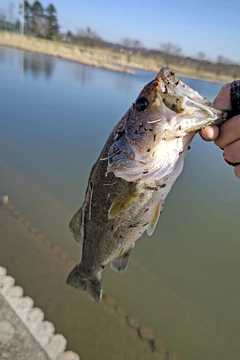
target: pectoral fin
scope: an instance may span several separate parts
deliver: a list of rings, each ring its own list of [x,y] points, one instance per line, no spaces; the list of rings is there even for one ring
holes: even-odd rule
[[[154,231],[160,215],[164,202],[162,199],[157,205],[154,210],[151,218],[148,224],[147,231],[147,233],[149,236],[153,234]]]
[[[111,268],[116,271],[121,272],[125,271],[129,265],[130,259],[132,248],[131,248],[121,256],[117,258],[111,262]]]
[[[115,198],[109,210],[108,215],[109,219],[113,218],[118,215],[124,210],[132,204],[133,202],[138,196],[139,195],[136,189],[136,188],[135,184],[130,184],[128,185],[127,185],[123,192]]]

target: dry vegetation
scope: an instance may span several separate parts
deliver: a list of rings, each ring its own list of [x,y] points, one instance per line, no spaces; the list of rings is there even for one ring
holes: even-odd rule
[[[142,69],[157,72],[161,66],[169,65],[178,75],[208,80],[212,81],[225,82],[232,81],[237,75],[228,74],[222,70],[222,73],[218,70],[214,71],[209,64],[209,71],[203,65],[205,64],[197,62],[192,59],[181,57],[178,55],[171,55],[166,58],[166,54],[157,52],[152,52],[142,53],[138,51],[134,52],[125,50],[121,47],[115,47],[107,48],[96,44],[93,46],[90,44],[71,42],[68,39],[55,41],[43,39],[31,36],[23,36],[15,33],[5,32],[0,32],[0,46],[13,48],[36,53],[57,57],[91,66],[98,67],[114,71],[125,72],[133,74],[135,69]]]
[[[13,8],[9,2],[9,12],[0,9],[0,46],[5,46],[47,55],[54,56],[88,65],[107,69],[115,71],[134,73],[134,69],[142,69],[157,72],[161,66],[169,66],[179,75],[208,80],[222,82],[227,82],[240,77],[240,64],[235,63],[224,56],[219,55],[216,61],[210,61],[205,53],[199,51],[195,58],[183,55],[180,45],[169,42],[159,44],[158,49],[148,49],[144,47],[139,39],[133,39],[130,37],[124,38],[118,43],[110,43],[101,38],[92,28],[88,26],[83,29],[77,29],[74,34],[70,31],[64,34],[60,32],[61,27],[58,22],[57,9],[52,3],[45,7],[37,0],[31,3],[26,0],[20,3],[19,13],[19,17],[14,24],[12,13]],[[22,36],[19,33],[26,35]]]

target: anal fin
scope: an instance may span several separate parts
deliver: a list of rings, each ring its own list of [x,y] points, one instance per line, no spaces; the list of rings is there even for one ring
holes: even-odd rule
[[[127,268],[129,264],[131,255],[132,248],[129,249],[129,250],[122,255],[111,262],[111,268],[116,271],[121,272],[125,271]]]
[[[163,200],[158,203],[153,212],[150,220],[147,227],[147,233],[149,236],[153,234],[154,231],[156,226],[162,209],[164,202]]]

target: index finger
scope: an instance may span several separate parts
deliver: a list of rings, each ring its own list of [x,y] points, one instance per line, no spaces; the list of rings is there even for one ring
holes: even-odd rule
[[[220,126],[220,133],[218,137],[215,141],[215,144],[221,148],[224,148],[229,144],[240,139],[240,115],[237,115],[228,120]]]
[[[232,110],[230,95],[231,83],[227,83],[229,84],[225,84],[220,90],[212,105],[216,108],[222,110]]]

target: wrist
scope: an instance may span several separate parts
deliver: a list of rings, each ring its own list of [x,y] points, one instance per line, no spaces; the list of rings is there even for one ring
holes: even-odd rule
[[[240,114],[240,80],[236,80],[231,83],[230,96],[232,108],[232,111],[235,115]]]

